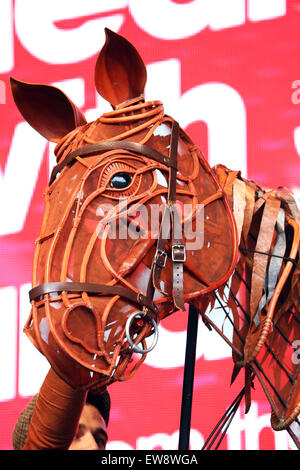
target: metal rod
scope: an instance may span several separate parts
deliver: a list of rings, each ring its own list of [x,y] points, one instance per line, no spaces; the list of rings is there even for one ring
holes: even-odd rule
[[[194,380],[195,364],[196,350],[198,326],[198,312],[194,306],[190,304],[189,309],[187,332],[185,360],[182,395],[181,412],[180,422],[179,443],[178,450],[189,450],[191,419]]]

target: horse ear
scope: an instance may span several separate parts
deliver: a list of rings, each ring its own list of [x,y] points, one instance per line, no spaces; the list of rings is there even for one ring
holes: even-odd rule
[[[49,141],[57,142],[68,133],[77,127],[86,123],[86,119],[79,109],[62,91],[55,87],[50,85],[36,84],[32,84],[19,81],[11,77],[10,82],[12,94],[15,102],[24,119],[38,132]]]
[[[147,78],[147,72],[144,62],[135,48],[128,40],[105,27],[106,41],[97,58],[95,69],[95,85],[98,93],[114,107],[123,102],[137,97],[143,94]]]

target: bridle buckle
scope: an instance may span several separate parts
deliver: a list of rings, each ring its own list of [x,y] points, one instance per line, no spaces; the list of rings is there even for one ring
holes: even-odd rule
[[[167,254],[164,250],[158,249],[157,250],[154,257],[154,262],[157,266],[161,268],[165,268],[167,259]]]
[[[181,244],[174,244],[172,247],[172,261],[175,262],[179,262],[184,263],[186,260],[186,249],[185,245]]]

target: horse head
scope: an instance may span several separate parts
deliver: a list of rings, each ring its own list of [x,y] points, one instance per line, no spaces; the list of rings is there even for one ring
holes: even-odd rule
[[[161,101],[145,101],[144,92],[147,76],[145,64],[132,44],[116,33],[106,29],[106,41],[98,56],[95,67],[95,85],[99,94],[111,104],[113,110],[88,123],[80,110],[62,91],[50,85],[30,84],[11,79],[12,92],[16,103],[25,120],[46,139],[56,143],[55,153],[57,162],[44,195],[45,211],[34,254],[31,299],[32,309],[24,329],[29,338],[62,377],[76,387],[88,388],[131,377],[156,342],[158,322],[177,310],[184,310],[185,304],[201,302],[201,298],[221,286],[231,276],[237,261],[238,252],[236,223],[227,197],[215,174],[193,141],[172,117],[165,115]],[[149,348],[145,339],[150,336],[153,341]]]

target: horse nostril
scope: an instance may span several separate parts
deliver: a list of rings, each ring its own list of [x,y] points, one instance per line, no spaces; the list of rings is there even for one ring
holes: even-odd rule
[[[132,180],[132,176],[130,173],[122,172],[118,172],[120,173],[116,173],[111,179],[109,183],[110,187],[117,189],[122,189],[127,188],[130,184]]]

